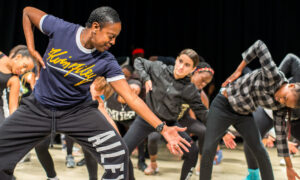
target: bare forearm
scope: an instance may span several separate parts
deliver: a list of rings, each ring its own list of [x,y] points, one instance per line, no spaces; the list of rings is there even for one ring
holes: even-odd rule
[[[34,40],[34,36],[33,32],[34,26],[39,27],[39,24],[41,19],[46,13],[40,10],[33,7],[25,7],[23,11],[23,27],[24,33],[26,40],[27,46],[29,51],[35,50]]]
[[[293,168],[292,162],[290,157],[284,157],[284,159],[286,163],[286,167],[289,168]]]
[[[239,65],[236,70],[237,72],[241,72],[242,74],[243,69],[247,66],[247,62],[244,60],[242,60],[242,61]]]
[[[23,12],[23,28],[26,41],[27,45],[29,51],[31,51],[35,49],[34,40],[33,29],[34,27],[30,20],[30,19],[27,13],[26,8],[25,8]]]
[[[145,103],[144,101],[137,96],[136,97],[133,101],[126,101],[129,106],[138,114],[152,126],[155,128],[156,127],[160,124],[163,122],[150,110],[150,109]]]
[[[98,108],[100,111],[105,117],[108,121],[114,128],[119,134],[120,134],[120,133],[116,124],[111,118],[107,112],[103,104],[99,104]]]

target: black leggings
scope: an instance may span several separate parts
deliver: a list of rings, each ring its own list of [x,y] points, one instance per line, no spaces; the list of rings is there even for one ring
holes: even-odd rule
[[[127,120],[125,121],[115,121],[116,124],[122,137],[125,135],[133,121],[134,120]],[[145,162],[145,147],[146,141],[144,141],[137,146],[138,150],[138,162]]]
[[[241,135],[245,141],[249,146],[254,153],[255,151],[255,157],[259,163],[261,175],[262,179],[267,180],[273,180],[274,178],[272,168],[268,154],[261,141],[261,137],[257,127],[252,116],[250,115],[240,115],[234,111],[229,103],[227,98],[220,94],[218,94],[214,99],[211,105],[206,125],[207,129],[206,131],[201,162],[200,175],[200,180],[207,180],[211,179],[212,169],[214,157],[216,153],[216,149],[219,142],[227,129],[232,124],[235,128]]]
[[[35,148],[35,149],[38,159],[43,167],[47,175],[47,177],[51,178],[56,177],[56,173],[52,157],[51,156],[48,149],[50,142],[50,137],[48,137],[37,145]],[[73,140],[68,136],[67,135],[65,141],[66,139],[67,155],[73,154],[72,153],[73,144]]]
[[[131,153],[137,145],[141,143],[150,133],[155,131],[155,129],[144,120],[142,118],[138,116],[134,121],[127,132],[123,138],[128,147],[129,151],[129,153]],[[184,151],[183,150],[185,157],[184,162],[182,167],[180,180],[187,179],[192,175],[192,171],[196,165],[198,157],[198,149],[194,142],[192,144],[192,140],[186,132],[179,132],[180,136],[181,136],[189,142],[191,143],[191,147],[186,147],[190,150],[189,151],[188,153]],[[132,163],[130,163],[129,173],[129,177],[130,179],[134,179],[133,168]],[[172,124],[167,124],[170,125],[175,125],[180,126],[177,122],[172,122]]]
[[[257,125],[262,137],[264,137],[269,130],[273,127],[273,121],[260,106],[253,114],[254,119]],[[248,166],[249,169],[257,169],[258,167],[257,161],[256,160],[253,154],[250,149],[246,143],[244,143],[244,150]],[[297,121],[291,121],[291,135],[298,140],[300,140],[300,120],[295,120]]]
[[[187,132],[188,134],[192,133],[198,137],[198,140],[199,154],[202,154],[202,150],[204,141],[204,137],[206,129],[205,125],[201,122],[197,120],[192,119],[188,114],[187,112],[179,121],[178,123],[183,127],[187,127],[186,133]],[[148,151],[150,155],[156,155],[158,151],[158,141],[160,140],[161,136],[158,132],[153,132],[148,135]]]

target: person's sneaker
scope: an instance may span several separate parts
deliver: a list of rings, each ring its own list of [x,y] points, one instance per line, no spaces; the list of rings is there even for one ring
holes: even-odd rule
[[[142,171],[143,173],[146,168],[147,168],[147,164],[143,161],[138,161],[138,166],[137,164],[138,169]]]
[[[216,156],[217,157],[213,162],[214,165],[216,165],[220,164],[223,158],[222,150],[218,150],[220,151],[217,151]]]
[[[59,178],[57,178],[57,176],[53,178],[47,178],[47,180],[59,180]]]
[[[262,180],[260,178],[259,169],[248,169],[248,176],[243,180]]]
[[[75,164],[78,166],[82,166],[86,164],[85,158],[83,158],[78,162]]]
[[[147,175],[154,175],[158,173],[159,171],[159,170],[158,166],[156,162],[150,162],[150,163],[146,169],[144,170],[144,174]]]
[[[67,155],[66,160],[66,164],[67,168],[74,168],[75,167],[75,163],[74,158],[72,155]]]
[[[280,162],[280,166],[285,166],[286,164],[284,159],[281,159]]]

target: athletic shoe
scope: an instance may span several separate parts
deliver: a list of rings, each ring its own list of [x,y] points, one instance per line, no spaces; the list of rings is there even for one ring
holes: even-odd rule
[[[217,150],[216,156],[217,156],[216,160],[214,160],[213,164],[216,165],[220,164],[223,158],[222,151],[223,150],[219,150],[218,152]]]
[[[281,159],[280,162],[280,166],[285,166],[286,164],[284,159]]]
[[[47,178],[47,180],[59,180],[57,177],[57,176],[53,178]]]
[[[83,158],[78,162],[75,164],[78,166],[82,166],[86,164],[85,158]]]
[[[147,168],[147,164],[143,161],[138,161],[138,166],[137,164],[138,169],[142,171],[143,173],[146,168]]]
[[[259,169],[248,169],[248,176],[243,180],[262,180],[260,178]]]
[[[74,168],[75,167],[75,163],[74,158],[72,155],[67,155],[66,160],[66,164],[67,168]]]

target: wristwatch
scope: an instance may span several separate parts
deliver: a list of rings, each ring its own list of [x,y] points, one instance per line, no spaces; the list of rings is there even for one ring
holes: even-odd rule
[[[157,132],[161,133],[161,131],[162,131],[165,124],[165,122],[163,122],[160,124],[155,128]]]

